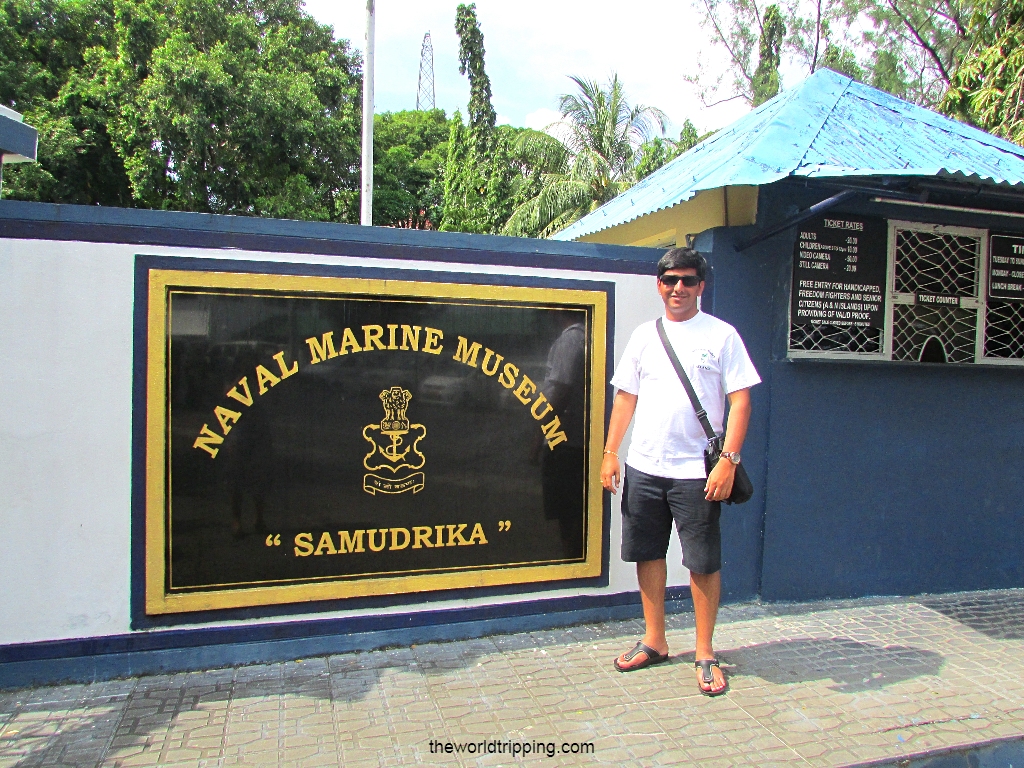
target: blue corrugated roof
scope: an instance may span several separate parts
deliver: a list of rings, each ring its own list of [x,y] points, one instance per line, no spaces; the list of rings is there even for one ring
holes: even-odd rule
[[[700,191],[735,185],[765,185],[789,176],[824,177],[861,176],[937,176],[1008,185],[1024,185],[1024,148],[823,68],[803,81],[721,130],[620,195],[555,235],[555,239],[571,240],[637,219],[694,197]]]

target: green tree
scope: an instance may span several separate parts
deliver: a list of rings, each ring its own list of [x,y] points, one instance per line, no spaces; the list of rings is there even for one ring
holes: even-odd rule
[[[561,127],[566,137],[562,141],[542,132],[533,131],[522,133],[517,146],[518,154],[541,172],[541,187],[536,195],[517,206],[503,229],[504,234],[547,237],[600,206],[637,182],[637,164],[642,155],[641,146],[652,137],[655,129],[664,130],[665,116],[658,108],[629,104],[621,81],[614,74],[605,88],[596,81],[572,76],[579,92],[560,96]]]
[[[132,205],[130,185],[121,160],[114,149],[107,128],[108,110],[92,93],[90,79],[83,75],[87,58],[111,45],[114,14],[110,2],[103,0],[1,0],[0,5],[0,102],[24,114],[25,120],[39,131],[38,163],[7,167],[4,182],[4,197],[34,201],[123,206]]]
[[[905,82],[906,99],[934,108],[941,100],[963,57],[972,44],[968,23],[974,7],[981,4],[978,0],[865,0],[859,15],[860,19],[870,20],[871,28],[864,38],[869,50],[888,51],[895,56],[898,68],[906,72],[906,79],[901,83],[898,77],[895,82],[898,91]],[[994,10],[989,23],[996,23],[1000,13]],[[883,60],[884,71],[894,72],[894,68]]]
[[[449,135],[447,160],[444,167],[444,192],[443,213],[440,230],[476,233],[494,233],[504,221],[503,214],[509,202],[498,193],[511,179],[511,171],[506,166],[511,151],[508,139],[499,140],[495,130],[496,116],[491,101],[490,81],[485,72],[483,35],[476,15],[475,4],[460,4],[457,9],[455,28],[460,40],[460,73],[468,75],[470,86],[470,96],[467,110],[468,126],[463,125],[460,113],[456,112]],[[491,180],[496,172],[499,177]]]
[[[406,111],[376,114],[374,118],[374,221],[383,225],[411,228],[435,228],[440,222],[443,200],[440,178],[446,158],[449,122],[441,109],[426,111]]]
[[[714,132],[710,132],[700,135],[691,121],[687,119],[681,129],[679,139],[675,141],[664,137],[654,137],[644,142],[641,146],[635,174],[638,181],[646,177],[661,167],[698,144]]]
[[[469,130],[462,121],[461,114],[457,109],[450,122],[450,129],[447,145],[447,153],[443,173],[443,198],[441,230],[475,233],[487,232],[483,198],[486,188],[486,181],[477,162],[477,157]]]
[[[765,11],[759,43],[759,56],[757,68],[754,73],[751,84],[752,90],[752,106],[756,107],[777,95],[780,89],[779,69],[781,62],[781,51],[786,32],[786,28],[778,5],[772,4]]]
[[[355,220],[358,186],[360,65],[345,41],[334,41],[331,28],[318,24],[302,10],[300,0],[3,0],[5,12],[0,21],[0,44],[10,47],[12,38],[25,34],[25,18],[7,10],[42,7],[43,29],[61,41],[55,57],[49,39],[21,44],[19,94],[3,94],[7,104],[40,98],[52,119],[37,124],[43,127],[39,169],[25,169],[35,186],[20,184],[21,197],[251,215],[272,215],[314,219]],[[36,86],[47,79],[28,75],[45,70],[51,74],[45,88]]]
[[[970,20],[968,34],[976,41],[951,79],[950,86],[940,106],[945,113],[1018,144],[1024,146],[1024,1],[1011,0],[1003,7],[998,26],[991,26],[991,16],[980,8]]]
[[[871,85],[875,87],[888,92],[900,98],[905,98],[908,90],[907,73],[905,68],[896,54],[891,51],[882,49],[876,52],[874,61],[871,68]]]
[[[468,5],[460,4],[457,8],[455,28],[460,41],[459,50],[460,74],[469,76],[470,94],[467,112],[470,134],[473,140],[477,153],[482,156],[488,151],[496,120],[496,115],[491,102],[491,90],[490,81],[485,71],[484,59],[485,55],[483,34],[476,16],[476,4],[472,3]]]
[[[938,105],[969,51],[978,51],[991,30],[1000,29],[1015,0],[788,0],[781,8],[786,30],[779,58],[812,73],[824,65],[902,97],[932,108]],[[755,44],[764,40],[770,6],[762,9],[756,0],[699,0],[698,5],[712,44],[727,54],[729,83],[724,99],[743,98],[753,104],[754,96],[752,61]],[[719,83],[709,80],[700,68],[698,55],[697,73],[687,78],[698,85],[704,102],[723,96]],[[977,16],[984,22],[976,25],[971,20]]]
[[[846,48],[831,43],[827,43],[822,62],[822,66],[858,81],[863,81],[865,77],[864,71],[859,65],[853,52]]]

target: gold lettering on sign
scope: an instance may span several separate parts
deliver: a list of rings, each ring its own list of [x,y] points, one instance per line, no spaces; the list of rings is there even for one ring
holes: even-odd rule
[[[211,447],[223,443],[224,439],[222,436],[215,433],[209,428],[208,424],[204,424],[198,437],[193,445],[193,448],[199,448],[209,453],[212,458],[216,458],[219,448]]]
[[[421,326],[416,326],[402,325],[402,341],[400,349],[405,350],[419,351],[420,336]]]
[[[371,551],[376,552],[380,552],[385,548],[388,529],[367,529],[368,545]],[[380,541],[379,545],[375,545],[375,534],[380,533]]]
[[[414,526],[410,529],[406,527],[358,529],[353,531],[343,530],[337,531],[337,547],[331,531],[298,533],[294,538],[293,554],[298,557],[341,555],[360,553],[379,553],[411,549],[434,548],[450,546],[476,546],[489,544],[481,522],[472,523],[472,529],[468,539],[464,534],[470,523],[445,524],[433,526],[425,525]],[[368,550],[363,545],[365,536]]]
[[[519,374],[519,368],[511,363],[506,363],[501,374],[498,379],[500,384],[507,389],[512,389],[515,385],[516,379]]]
[[[374,347],[380,350],[384,350],[385,346],[381,340],[384,330],[382,326],[378,325],[364,325],[362,328],[364,332],[364,342],[363,347],[364,351],[372,351]]]
[[[339,531],[339,551],[341,554],[355,552],[364,552],[363,541],[364,530],[360,529],[351,534],[347,531]]]
[[[287,379],[298,372],[298,361],[294,361],[291,368],[287,368],[284,358],[285,351],[281,351],[273,356],[273,359],[278,362],[282,380]]]
[[[518,400],[525,405],[528,405],[531,401],[533,393],[537,391],[537,386],[530,378],[524,375],[520,384],[513,393]]]
[[[420,470],[426,460],[416,446],[426,435],[426,428],[419,424],[410,424],[404,414],[412,394],[399,386],[380,393],[386,414],[379,426],[367,425],[363,431],[364,438],[374,446],[364,460],[364,466],[372,472],[386,470],[386,475],[364,475],[364,490],[372,495],[418,492],[424,487],[425,477],[421,471],[401,477],[391,475],[402,469]],[[342,328],[340,346],[335,346],[335,330],[305,339],[309,352],[309,365],[315,365],[344,355],[370,351],[409,351],[440,355],[443,350],[443,331],[435,328],[393,323],[362,325],[363,345],[359,342],[352,328]],[[502,387],[511,391],[518,401],[529,408],[533,419],[540,422],[552,415],[552,420],[540,426],[550,449],[568,440],[558,417],[553,415],[553,406],[535,382],[516,365],[497,352],[459,334],[458,343],[452,359],[497,380]],[[219,435],[205,423],[192,446],[216,458],[224,438],[244,414],[218,404],[214,409],[214,416],[221,430]],[[271,389],[299,372],[299,360],[288,363],[284,349],[271,357],[277,363],[278,375],[262,364],[254,367],[259,396],[267,395]],[[255,400],[247,376],[243,376],[225,396],[250,408]],[[420,538],[415,541],[426,542],[430,538]]]
[[[294,543],[294,553],[296,556],[305,557],[313,554],[312,533],[300,533],[295,536]]]
[[[230,410],[221,406],[215,406],[214,413],[220,423],[222,432],[225,436],[230,432],[232,425],[240,419],[242,415],[240,412]]]
[[[429,541],[433,531],[430,526],[414,526],[413,531],[414,541],[412,545],[413,550],[425,547],[431,548],[436,546]]]
[[[453,359],[458,362],[461,362],[472,367],[477,367],[477,357],[482,345],[478,342],[473,342],[471,347],[465,337],[458,336],[458,347]]]
[[[423,347],[424,352],[431,354],[439,355],[443,349],[439,342],[443,339],[443,334],[440,330],[428,327],[424,327],[425,339]]]
[[[250,390],[247,377],[243,377],[238,384],[226,393],[226,396],[231,398],[239,402],[248,407],[252,405],[254,400]],[[244,390],[244,398],[238,391],[238,386],[242,386]]]
[[[310,364],[316,364],[325,360],[337,357],[338,353],[334,347],[333,336],[334,332],[330,331],[323,334],[321,340],[318,341],[315,336],[307,339],[306,342],[309,347],[311,356]]]
[[[280,379],[263,366],[259,364],[256,368],[257,380],[259,387],[259,391],[260,395],[264,395],[269,391],[269,387],[273,387],[280,383]]]
[[[346,327],[343,331],[342,338],[342,342],[339,351],[339,355],[344,355],[348,354],[350,349],[354,353],[362,352],[363,350],[359,345],[351,328]]]
[[[332,539],[329,532],[324,531],[321,536],[317,547],[313,554],[317,556],[321,555],[325,553],[330,555],[337,554],[337,550],[334,546]]]
[[[503,355],[498,355],[488,348],[486,348],[484,357],[481,366],[481,371],[486,375],[492,377],[496,374],[500,364],[504,357]],[[494,356],[494,363],[490,370],[488,370],[488,361]]]

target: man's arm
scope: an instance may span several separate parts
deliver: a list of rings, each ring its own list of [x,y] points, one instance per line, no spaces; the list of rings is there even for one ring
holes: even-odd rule
[[[730,408],[723,451],[740,453],[746,434],[751,412],[750,389],[744,388],[728,394]],[[707,499],[713,501],[727,499],[731,493],[735,474],[735,465],[727,459],[722,458],[718,462],[709,475],[705,489]]]
[[[614,494],[616,493],[621,479],[620,464],[617,453],[634,414],[638,397],[634,394],[619,390],[614,399],[608,430],[608,434],[601,469],[601,480],[604,488]]]

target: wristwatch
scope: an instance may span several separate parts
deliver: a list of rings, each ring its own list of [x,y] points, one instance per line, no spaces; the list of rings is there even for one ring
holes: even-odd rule
[[[732,464],[736,465],[740,464],[741,460],[741,456],[739,452],[721,451],[720,457],[729,460]]]

